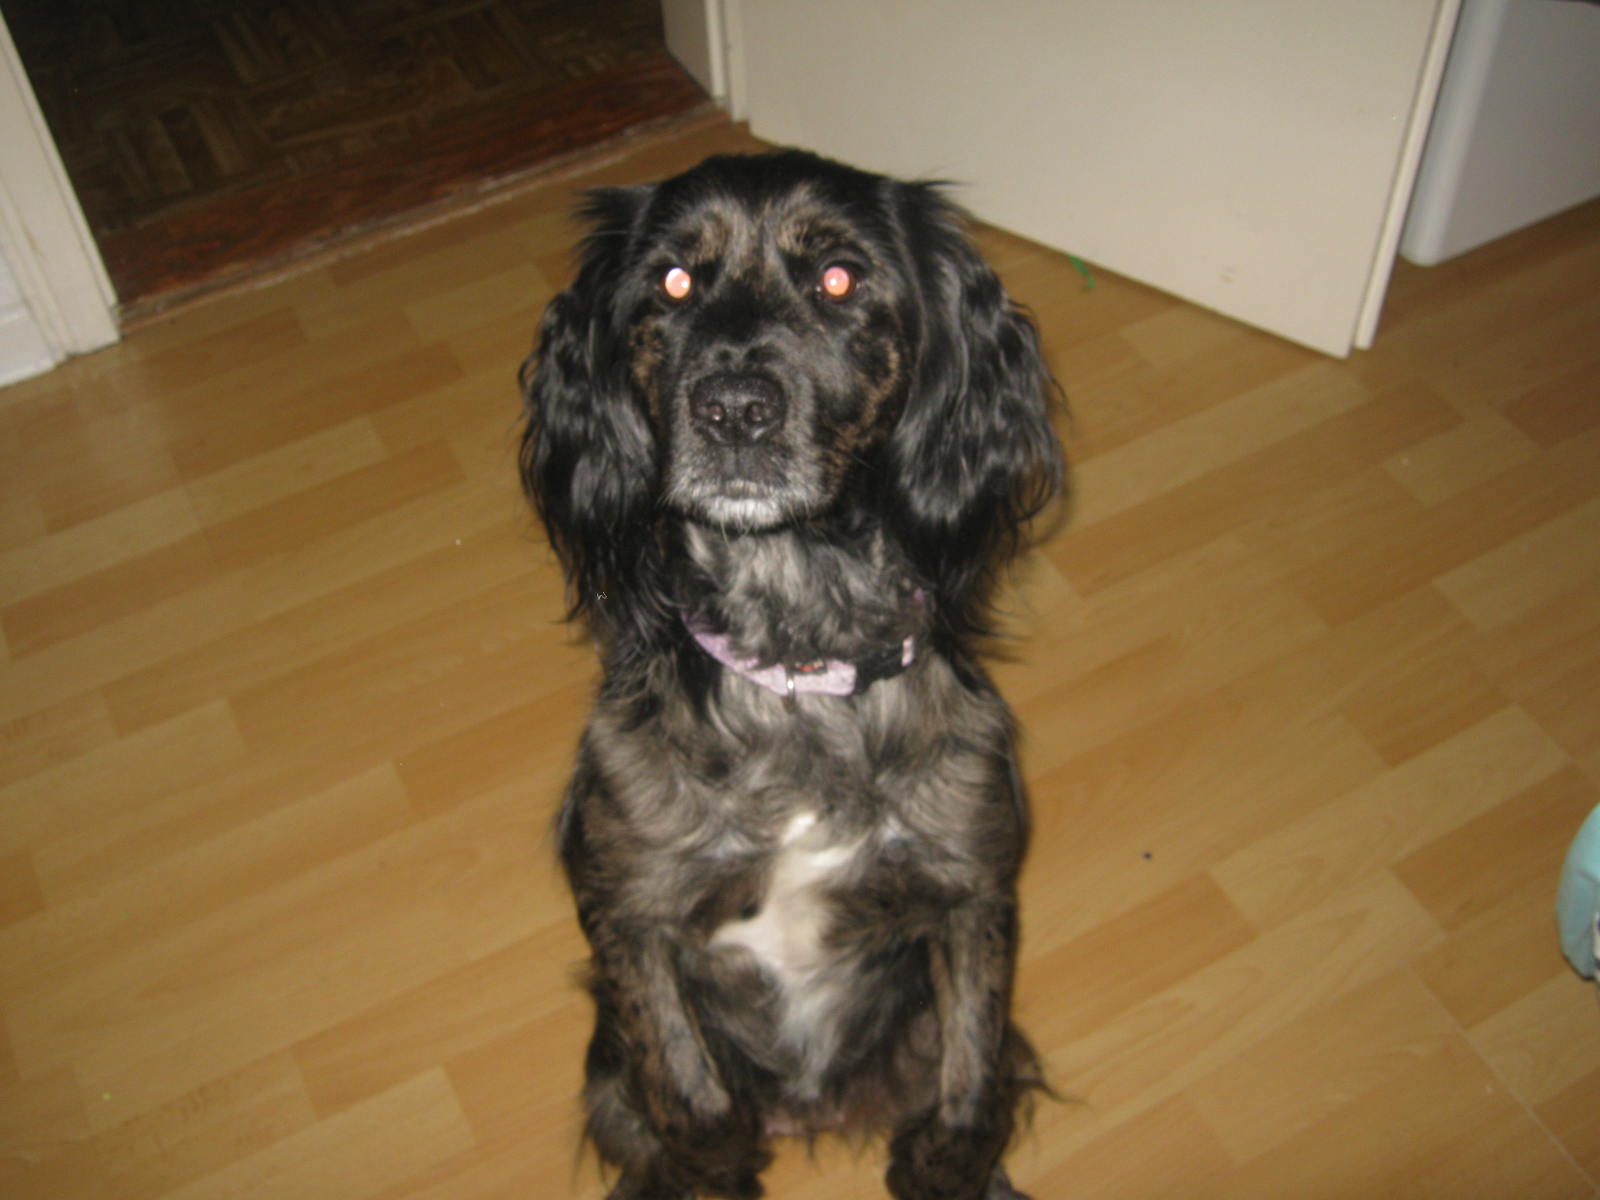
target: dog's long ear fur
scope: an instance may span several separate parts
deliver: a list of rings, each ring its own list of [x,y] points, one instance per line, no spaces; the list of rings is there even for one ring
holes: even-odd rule
[[[535,352],[521,368],[526,420],[520,455],[522,479],[566,573],[570,618],[588,618],[596,633],[612,643],[643,631],[658,614],[662,565],[656,527],[659,463],[650,424],[633,399],[627,377],[628,351],[620,302],[628,290],[624,276],[635,224],[649,199],[650,188],[617,188],[592,191],[582,214],[592,228],[583,246],[576,280],[546,308]]]
[[[907,404],[889,445],[893,500],[901,513],[902,533],[938,594],[941,616],[958,635],[990,633],[987,608],[997,573],[1021,549],[1029,524],[1062,489],[1063,455],[1049,416],[1058,392],[1041,355],[1032,319],[1014,305],[998,279],[966,238],[964,216],[931,185],[907,184],[902,193],[908,244],[923,304],[918,365]]]

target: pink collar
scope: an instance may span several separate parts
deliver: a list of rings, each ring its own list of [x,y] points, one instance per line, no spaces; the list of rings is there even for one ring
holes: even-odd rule
[[[909,667],[916,658],[915,638],[908,635],[900,646],[897,660],[886,654],[884,663],[862,664],[832,659],[821,659],[806,663],[762,665],[758,660],[738,656],[729,634],[715,632],[702,618],[685,612],[682,620],[701,648],[728,669],[782,697],[792,705],[798,692],[847,696],[863,691],[873,683]]]

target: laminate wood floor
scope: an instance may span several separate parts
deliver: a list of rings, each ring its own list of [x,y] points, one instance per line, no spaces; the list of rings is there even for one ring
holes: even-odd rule
[[[254,1198],[392,1200],[602,1195],[593,1164],[578,1157],[576,1091],[589,1011],[572,975],[582,951],[546,832],[594,678],[590,653],[559,624],[560,584],[514,482],[515,373],[542,306],[568,276],[572,187],[661,176],[749,137],[725,124],[654,142],[587,172],[280,283],[192,307],[0,398],[0,1195],[34,1200]],[[1600,1002],[1559,956],[1551,907],[1562,853],[1600,794],[1600,211],[1594,203],[1440,268],[1399,270],[1376,349],[1342,362],[1317,356],[1102,272],[1091,289],[1068,259],[991,230],[980,238],[1017,297],[1033,308],[1071,403],[1076,509],[1018,584],[1015,658],[995,668],[1023,723],[1038,828],[1026,875],[1020,1012],[1065,1099],[1043,1105],[1012,1163],[1034,1197],[1593,1197],[1600,1194]],[[768,1180],[774,1197],[877,1197],[880,1156],[829,1146],[786,1150]]]

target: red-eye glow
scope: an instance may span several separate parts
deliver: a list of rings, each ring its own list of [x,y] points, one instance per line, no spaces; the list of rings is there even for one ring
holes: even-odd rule
[[[851,295],[856,285],[855,277],[849,268],[836,264],[825,269],[819,281],[820,291],[831,300],[842,300]]]
[[[666,271],[662,279],[661,286],[665,294],[674,301],[681,301],[687,299],[693,289],[693,278],[687,270],[678,266],[673,266]]]

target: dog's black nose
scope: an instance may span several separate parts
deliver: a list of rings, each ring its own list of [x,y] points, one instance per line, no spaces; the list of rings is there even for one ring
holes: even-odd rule
[[[719,444],[733,446],[755,443],[767,437],[782,424],[787,408],[782,390],[776,382],[761,376],[742,374],[716,374],[701,380],[691,389],[689,411],[694,425],[711,440]]]

